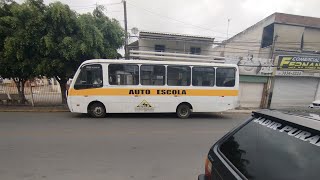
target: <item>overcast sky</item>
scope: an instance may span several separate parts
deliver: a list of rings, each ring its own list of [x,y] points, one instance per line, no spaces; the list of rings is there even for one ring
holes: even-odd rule
[[[320,0],[232,0],[127,0],[128,22],[128,30],[136,26],[139,30],[188,34],[214,37],[218,40],[226,39],[228,19],[230,19],[229,33],[229,37],[243,30],[275,12],[280,12],[307,16],[320,17],[320,12],[318,9],[320,6]],[[95,8],[95,3],[105,5],[106,9],[107,15],[120,21],[123,27],[124,22],[123,11],[123,6],[120,0],[97,0],[96,2],[91,0],[62,0],[60,1],[67,4],[74,10],[80,13],[91,12]],[[43,0],[47,4],[55,1],[51,0]],[[18,0],[19,3],[24,1]]]

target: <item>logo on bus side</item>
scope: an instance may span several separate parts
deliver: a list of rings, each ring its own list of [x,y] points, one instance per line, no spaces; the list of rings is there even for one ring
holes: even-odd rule
[[[156,94],[159,95],[187,95],[186,90],[174,90],[166,89],[162,89],[160,90],[156,90]],[[151,94],[151,90],[147,89],[136,89],[132,90],[133,89],[129,90],[129,94],[132,95],[147,95]]]
[[[135,107],[135,111],[138,112],[152,112],[154,111],[154,107],[151,106],[150,103],[145,100],[143,100],[140,104]]]

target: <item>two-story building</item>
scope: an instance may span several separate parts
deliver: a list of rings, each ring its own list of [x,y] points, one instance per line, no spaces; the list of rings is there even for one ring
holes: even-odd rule
[[[271,108],[292,107],[305,107],[314,100],[320,98],[320,94],[319,77],[320,69],[318,69],[320,53],[320,18],[302,16],[279,13],[274,13],[250,27],[213,48],[214,52],[213,55],[218,55],[238,59],[238,64],[242,75],[241,82],[240,103],[255,105],[260,104],[264,107],[271,99]],[[266,70],[267,67],[267,73],[259,73],[262,69]],[[287,55],[283,58],[281,55]]]
[[[180,53],[186,54],[205,55],[210,55],[212,50],[212,46],[215,38],[207,37],[197,36],[177,34],[168,33],[150,32],[141,31],[139,34],[139,39],[133,43],[129,44],[128,48],[129,50],[150,51],[157,52]]]

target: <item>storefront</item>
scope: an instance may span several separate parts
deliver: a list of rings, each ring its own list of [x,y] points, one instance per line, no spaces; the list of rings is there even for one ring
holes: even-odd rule
[[[247,107],[254,108],[258,108],[261,106],[261,102],[262,98],[265,88],[267,81],[267,77],[265,76],[256,76],[240,75],[240,86],[239,91],[240,89],[239,99],[240,107]]]
[[[239,65],[240,80],[239,106],[242,108],[260,108],[264,94],[266,90],[266,86],[268,79],[272,74],[273,71],[272,66],[272,59],[254,58],[250,57],[246,58],[238,57],[227,57],[225,62]]]
[[[271,102],[271,108],[276,108],[299,107],[308,107],[309,104],[316,99],[320,98],[319,79],[320,81],[320,57],[313,57],[291,56],[280,56],[276,59],[277,69],[275,75],[275,79],[274,83],[273,94]]]

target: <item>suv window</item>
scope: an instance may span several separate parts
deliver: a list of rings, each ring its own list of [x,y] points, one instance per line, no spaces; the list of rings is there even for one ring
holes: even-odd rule
[[[279,179],[283,180],[308,179],[318,179],[319,175],[317,174],[320,163],[318,156],[320,153],[320,145],[318,142],[320,138],[320,132],[315,130],[304,127],[284,121],[270,120],[262,118],[258,118],[250,122],[222,143],[219,149],[226,158],[245,176],[249,179]]]

